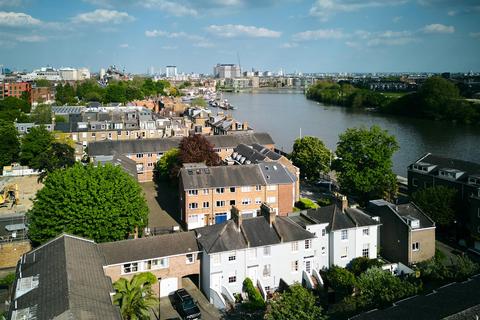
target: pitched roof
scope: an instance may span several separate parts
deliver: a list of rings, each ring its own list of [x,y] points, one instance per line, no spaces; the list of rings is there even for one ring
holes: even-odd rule
[[[190,189],[210,188],[223,187],[250,186],[257,185],[265,185],[265,181],[262,175],[260,168],[256,165],[246,165],[244,166],[224,166],[210,167],[205,169],[191,170],[183,167],[180,171],[181,179],[185,190]]]
[[[260,162],[258,164],[266,182],[266,184],[288,184],[296,181],[296,177],[291,174],[286,168],[283,164],[274,162]]]
[[[456,169],[465,172],[466,174],[458,180],[464,179],[468,176],[473,176],[480,175],[480,163],[478,163],[445,157],[438,155],[427,153],[415,162],[416,163],[429,164],[437,166],[434,170],[429,172],[434,174],[438,172],[438,169]],[[410,168],[413,164],[409,166]]]
[[[197,239],[203,249],[208,253],[214,253],[228,251],[279,244],[283,242],[301,241],[302,240],[314,238],[315,236],[298,225],[289,218],[277,216],[272,228],[264,216],[258,217],[243,219],[241,230],[238,228],[233,220],[229,220],[222,223],[195,229],[197,235]]]
[[[93,241],[69,235],[63,235],[24,255],[17,265],[16,279],[12,296],[12,303],[10,309],[10,318],[14,310],[18,311],[28,308],[35,309],[36,319],[52,319],[56,317],[74,319],[121,319],[119,311],[112,303],[110,293],[114,291],[109,278],[104,275],[103,268],[104,259],[97,246]],[[25,285],[19,286],[20,282],[35,283],[31,277],[38,276],[38,286],[32,285],[26,292],[21,290]]]
[[[150,237],[103,243],[98,244],[99,249],[104,255],[107,265],[111,265],[121,263],[171,256],[195,252],[199,251],[194,231],[188,232],[181,232],[156,236]]]
[[[361,314],[350,319],[375,319],[408,320],[421,319],[425,320],[448,319],[474,319],[478,315],[480,303],[480,295],[475,293],[480,292],[480,277],[478,274],[467,281],[459,283],[453,283],[435,290],[433,293],[418,296],[395,303],[395,305],[389,308]]]
[[[165,152],[173,148],[177,148],[182,138],[180,137],[170,137],[172,138],[150,139],[139,139],[112,141],[106,140],[104,141],[90,142],[88,148],[88,153],[90,156],[109,155],[113,155],[114,153],[123,154],[150,153]],[[249,145],[255,143],[263,145],[275,144],[268,133],[244,133],[246,134],[226,135],[205,136],[208,141],[213,144],[215,148],[233,148],[243,143]]]
[[[347,208],[344,213],[336,203],[331,205],[314,209],[309,209],[303,212],[308,218],[312,219],[318,223],[329,223],[328,229],[332,231],[365,226],[377,225],[381,223],[371,218],[370,216],[359,209],[355,208]]]
[[[411,218],[418,219],[420,223],[420,228],[426,228],[435,227],[435,222],[427,215],[416,205],[412,202],[403,204],[395,205],[389,202],[382,199],[370,200],[367,206],[367,210],[371,210],[373,214],[377,214],[377,209],[385,208],[385,213],[390,213],[398,217],[400,221],[404,224],[408,225],[407,218]]]

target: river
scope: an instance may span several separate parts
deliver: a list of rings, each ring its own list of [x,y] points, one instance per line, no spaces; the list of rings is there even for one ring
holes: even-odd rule
[[[348,128],[353,127],[377,125],[395,136],[400,146],[400,150],[393,155],[393,169],[396,174],[406,176],[406,167],[427,152],[450,157],[477,162],[480,162],[480,127],[427,120],[386,115],[334,106],[327,106],[306,99],[303,94],[287,93],[224,93],[224,97],[238,110],[229,111],[238,121],[245,121],[258,132],[264,131],[270,133],[278,148],[290,153],[294,140],[300,136],[310,135],[318,137],[325,143],[327,147],[334,150],[338,141],[338,136]]]

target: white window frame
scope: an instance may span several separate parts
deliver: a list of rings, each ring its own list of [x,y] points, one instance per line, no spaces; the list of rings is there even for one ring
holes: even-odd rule
[[[236,277],[237,279],[236,275],[232,275],[234,276],[229,276],[228,279],[228,283],[236,283]]]
[[[227,259],[229,261],[227,262],[234,263],[235,263],[236,259],[236,253],[232,253],[234,254],[230,254]]]
[[[272,196],[268,196],[270,197],[267,197],[267,203],[272,204],[272,203],[276,203],[276,197]]]
[[[189,208],[190,209],[198,209],[198,203],[196,202],[192,202],[188,204]]]
[[[297,260],[295,260],[291,262],[291,271],[294,272],[298,272],[299,268],[299,261]]]
[[[215,204],[216,204],[216,207],[224,207],[225,205],[225,201],[223,200],[217,200]]]
[[[225,193],[225,188],[221,187],[220,188],[216,188],[215,191],[216,194],[221,194]]]
[[[304,244],[305,248],[305,250],[309,250],[312,249],[312,239],[306,239]]]
[[[348,231],[346,228],[345,230],[341,230],[341,240],[348,240]]]
[[[362,253],[362,257],[370,258],[369,257],[369,251],[370,247],[368,243],[367,244],[363,244]]]
[[[273,191],[277,190],[277,185],[267,185],[267,191]]]
[[[245,198],[244,200],[243,198],[241,204],[244,205],[250,205],[251,203],[251,199],[249,198]]]
[[[262,274],[264,278],[269,278],[271,275],[271,265],[269,264],[265,264],[263,267]]]
[[[415,242],[413,243],[412,244],[412,251],[419,251],[420,249],[420,244],[419,242]]]
[[[297,241],[295,241],[291,243],[291,251],[294,252],[298,252],[298,250],[299,246]]]
[[[196,189],[190,189],[192,190],[188,190],[188,195],[195,196],[199,195],[198,194],[198,190]]]
[[[255,198],[255,204],[261,204],[262,202],[261,198],[260,197],[256,197],[258,198]]]
[[[135,273],[139,271],[139,266],[138,262],[132,262],[130,263],[126,263],[122,265],[122,274],[128,274]],[[126,271],[126,270],[128,267],[130,271]],[[136,270],[133,270],[134,269]]]
[[[271,246],[265,246],[263,249],[263,256],[266,257],[270,257],[271,255]]]
[[[343,248],[343,252],[341,254],[340,258],[343,259],[347,258],[348,256],[348,247],[346,246],[344,247]]]
[[[209,208],[209,202],[208,201],[204,201],[203,204],[203,208]]]
[[[196,257],[195,259],[195,254],[193,253],[188,253],[190,254],[186,254],[186,264],[191,264],[195,263]]]
[[[251,191],[251,187],[249,186],[242,186],[241,188],[241,192],[249,192]]]
[[[221,254],[212,254],[211,256],[212,264],[215,265],[220,265],[221,263]]]
[[[364,228],[362,232],[364,236],[369,236],[370,235],[369,228]]]

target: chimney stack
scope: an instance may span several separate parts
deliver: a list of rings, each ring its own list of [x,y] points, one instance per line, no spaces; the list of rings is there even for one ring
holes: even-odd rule
[[[273,226],[271,225],[275,222],[276,214],[276,213],[272,207],[265,203],[262,203],[261,207],[260,208],[262,214],[267,220],[270,226],[271,227]]]
[[[235,224],[239,230],[242,224],[242,217],[237,207],[236,206],[232,206],[231,209],[231,216],[235,223]]]
[[[342,212],[346,212],[345,211],[348,207],[348,201],[346,196],[345,195],[341,195],[340,198],[341,204],[341,208]]]
[[[248,123],[247,122],[243,122],[243,130],[246,130],[244,131],[248,130]]]

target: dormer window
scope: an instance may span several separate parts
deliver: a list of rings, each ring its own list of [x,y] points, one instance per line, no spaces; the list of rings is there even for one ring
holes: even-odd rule
[[[476,185],[480,185],[480,176],[470,176],[468,179],[468,183],[471,184]]]
[[[439,176],[445,178],[456,180],[457,179],[465,173],[461,171],[456,169],[442,169],[440,170],[439,171]]]
[[[38,287],[39,283],[39,275],[35,275],[35,276],[26,277],[18,279],[17,282],[16,290],[15,295],[15,299],[17,299],[21,296],[25,294]]]

